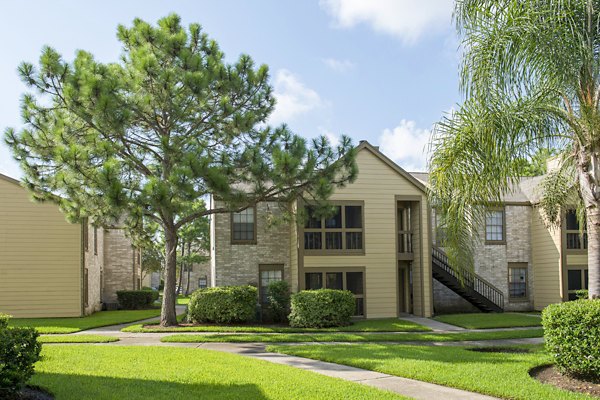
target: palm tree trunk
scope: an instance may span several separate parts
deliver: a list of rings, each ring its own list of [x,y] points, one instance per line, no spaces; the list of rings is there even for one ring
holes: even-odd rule
[[[169,228],[165,228],[165,277],[160,322],[160,326],[165,327],[177,325],[176,306],[176,297],[177,245],[178,240],[176,231],[172,224]]]
[[[600,164],[599,153],[593,151],[586,154],[582,152],[579,156],[578,171],[580,187],[580,191],[586,211],[586,217],[588,241],[588,271],[589,283],[588,290],[590,299],[600,298],[600,191],[599,180],[600,174]]]

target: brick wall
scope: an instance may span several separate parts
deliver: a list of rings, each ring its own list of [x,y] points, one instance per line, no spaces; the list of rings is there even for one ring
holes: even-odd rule
[[[138,251],[133,249],[130,239],[125,236],[125,231],[118,229],[106,229],[104,232],[104,269],[103,302],[109,304],[117,302],[116,292],[119,290],[131,290],[138,289],[138,280],[140,276],[140,271],[138,259]]]
[[[229,213],[213,215],[214,231],[214,243],[211,243],[214,267],[214,281],[216,286],[235,285],[258,285],[258,264],[284,264],[284,277],[289,283],[290,279],[290,248],[289,243],[290,225],[281,221],[269,222],[277,219],[282,213],[277,202],[262,202],[257,205],[257,239],[256,244],[231,244],[231,217]],[[218,201],[216,207],[220,206]]]
[[[88,278],[87,283],[87,288],[88,294],[87,305],[86,307],[84,298],[84,314],[88,315],[101,310],[102,304],[101,282],[102,276],[102,272],[104,268],[104,230],[100,227],[95,230],[93,224],[88,224],[87,227],[87,251],[84,247],[84,268],[87,269]],[[96,252],[95,250],[94,237],[96,231]],[[82,234],[86,233],[85,229]]]
[[[509,205],[505,207],[506,229],[506,244],[500,245],[485,245],[485,228],[480,229],[480,242],[475,251],[475,263],[474,268],[476,273],[504,292],[505,311],[527,311],[533,309],[533,276],[531,260],[531,234],[530,230],[531,206]],[[509,298],[508,289],[508,263],[527,263],[528,269],[528,289],[529,297],[524,300],[513,300]],[[438,282],[434,281],[434,306],[437,313],[458,312],[473,310],[467,302]]]

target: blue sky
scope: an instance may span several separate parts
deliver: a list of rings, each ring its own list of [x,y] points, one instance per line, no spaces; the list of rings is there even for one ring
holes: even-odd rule
[[[278,102],[270,123],[286,122],[295,133],[308,137],[324,134],[335,141],[343,133],[357,142],[366,138],[407,170],[424,170],[426,157],[424,150],[433,124],[459,101],[457,41],[451,22],[452,0],[323,0],[305,1],[277,0],[235,1],[231,0],[209,1],[56,1],[3,2],[0,8],[3,22],[0,26],[0,55],[0,128],[20,127],[19,98],[26,89],[15,72],[21,61],[37,62],[42,45],[50,45],[59,51],[65,59],[71,60],[77,49],[89,50],[101,61],[115,61],[121,50],[115,34],[117,24],[129,24],[137,16],[152,23],[171,12],[179,13],[185,24],[198,21],[210,36],[217,40],[229,61],[234,61],[242,52],[251,55],[255,62],[268,64]],[[22,174],[3,142],[0,146],[0,172],[18,178]]]

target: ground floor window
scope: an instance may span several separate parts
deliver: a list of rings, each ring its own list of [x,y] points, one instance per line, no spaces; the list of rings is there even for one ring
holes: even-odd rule
[[[201,277],[198,280],[198,287],[199,289],[203,289],[207,288],[207,277],[206,275]]]
[[[527,288],[527,263],[509,263],[508,270],[508,280],[509,298],[517,300],[522,299],[527,299],[528,295]]]
[[[275,264],[273,265],[259,265],[259,296],[261,304],[264,305],[268,304],[268,287],[271,282],[279,281],[283,280],[283,272],[284,266],[281,264]]]
[[[365,316],[365,288],[364,271],[333,269],[335,270],[318,270],[305,273],[305,290],[314,290],[323,288],[341,290],[348,290],[354,294],[356,305],[355,312],[355,316]]]
[[[567,271],[568,293],[568,300],[577,300],[577,291],[583,289],[587,290],[589,282],[588,269],[586,268],[571,268]]]

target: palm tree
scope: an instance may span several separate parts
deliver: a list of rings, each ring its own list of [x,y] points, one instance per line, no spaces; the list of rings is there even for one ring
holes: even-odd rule
[[[541,197],[540,207],[549,225],[560,225],[561,210],[576,205],[581,227],[587,224],[588,240],[589,298],[600,298],[600,0],[456,0],[454,18],[461,41],[462,57],[460,80],[464,101],[457,110],[447,115],[435,126],[430,163],[432,203],[441,213],[446,225],[448,255],[452,262],[473,265],[473,234],[482,223],[486,207],[498,202],[523,173],[525,166],[522,160],[536,154],[540,148],[553,148],[560,156],[559,168],[546,176],[540,187]]]

